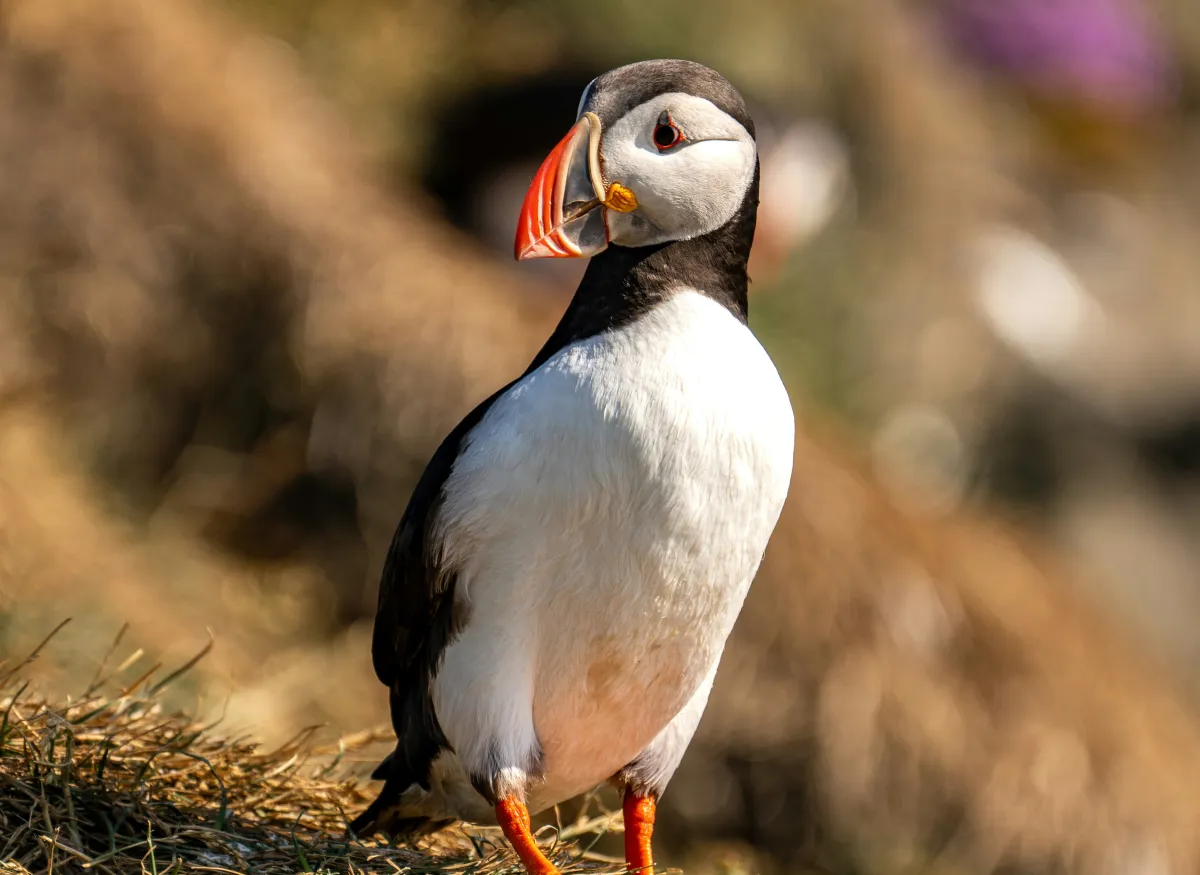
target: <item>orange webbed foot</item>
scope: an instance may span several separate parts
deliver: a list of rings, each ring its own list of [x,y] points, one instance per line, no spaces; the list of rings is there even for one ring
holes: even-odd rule
[[[510,795],[499,802],[496,807],[497,818],[502,829],[527,871],[531,875],[559,875],[558,869],[547,859],[538,846],[532,834],[530,816],[526,805],[515,796]]]
[[[649,795],[639,795],[626,788],[623,804],[625,856],[628,870],[638,872],[642,875],[654,875],[651,842],[656,810],[656,799]]]

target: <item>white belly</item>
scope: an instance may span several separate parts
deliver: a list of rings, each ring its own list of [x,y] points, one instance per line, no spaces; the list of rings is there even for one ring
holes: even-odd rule
[[[497,402],[477,428],[452,472],[440,518],[446,562],[459,570],[458,594],[471,612],[461,636],[449,647],[434,686],[435,709],[448,739],[467,768],[532,731],[544,755],[546,781],[529,789],[535,811],[591,788],[630,763],[682,708],[720,656],[783,505],[790,477],[794,439],[793,412],[777,371],[753,335],[723,307],[696,292],[683,292],[658,305],[632,325],[568,346]]]

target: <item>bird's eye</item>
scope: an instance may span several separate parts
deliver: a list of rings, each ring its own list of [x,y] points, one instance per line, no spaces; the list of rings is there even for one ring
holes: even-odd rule
[[[663,111],[660,115],[653,134],[653,140],[656,147],[659,151],[666,151],[685,139],[682,133],[671,118],[668,111]]]

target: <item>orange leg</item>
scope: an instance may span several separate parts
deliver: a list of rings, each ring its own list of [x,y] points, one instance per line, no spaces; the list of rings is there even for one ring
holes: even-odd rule
[[[653,866],[651,842],[656,810],[656,802],[654,797],[637,795],[627,788],[625,792],[623,807],[625,835],[625,853],[628,870],[640,870],[641,875],[653,875]]]
[[[526,805],[515,796],[507,796],[496,805],[496,812],[499,823],[529,875],[559,875],[557,868],[546,858],[537,845],[531,830],[531,821]]]

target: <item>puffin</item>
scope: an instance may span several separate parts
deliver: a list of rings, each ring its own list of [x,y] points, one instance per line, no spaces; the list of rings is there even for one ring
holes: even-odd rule
[[[376,799],[350,826],[355,835],[406,838],[458,821],[500,826],[529,875],[557,873],[532,834],[530,816],[610,781],[623,791],[626,866],[651,874],[655,808],[698,727],[726,643],[782,510],[791,478],[795,426],[791,402],[777,369],[747,324],[748,264],[758,204],[759,172],[754,126],[740,93],[721,74],[696,62],[666,59],[633,63],[600,75],[584,89],[573,125],[536,171],[522,205],[515,244],[515,258],[590,258],[586,270],[557,327],[524,372],[470,411],[437,448],[412,494],[385,558],[372,642],[374,672],[387,688],[397,745],[371,776],[384,782]]]

